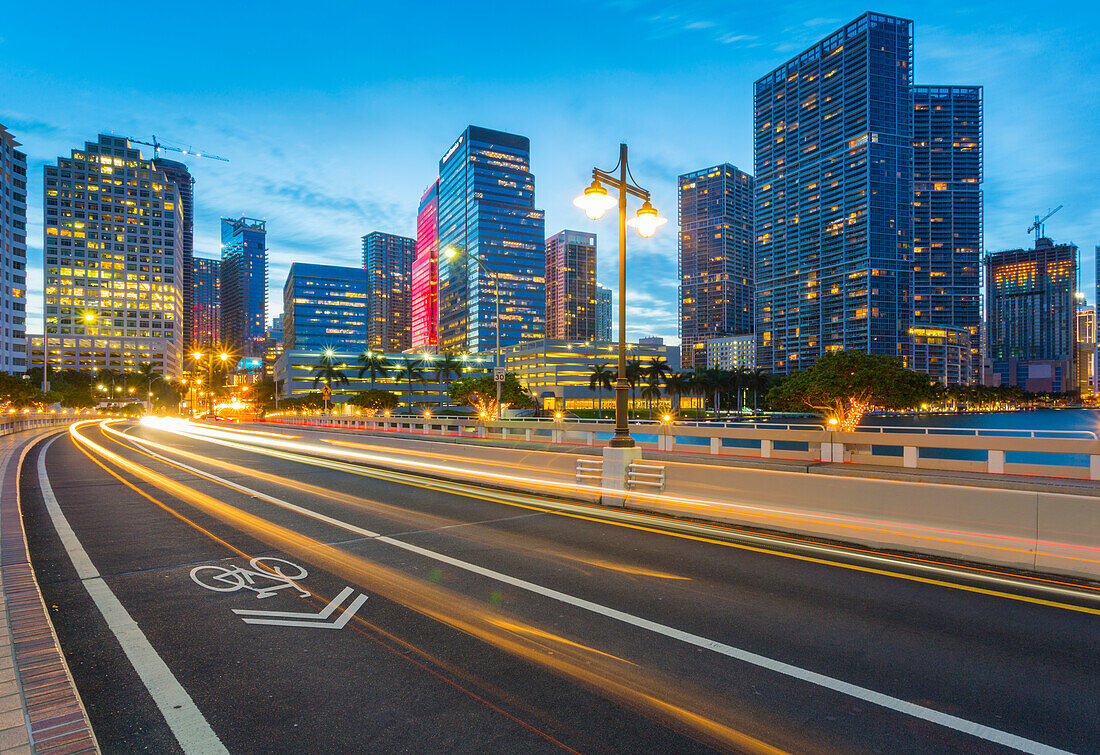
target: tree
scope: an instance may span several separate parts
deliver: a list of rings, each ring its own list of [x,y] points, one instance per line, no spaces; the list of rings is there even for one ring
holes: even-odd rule
[[[602,393],[605,389],[609,391],[613,389],[613,381],[616,376],[605,364],[597,362],[593,365],[589,374],[589,389],[598,393],[598,418],[602,420]]]
[[[652,357],[644,366],[644,371],[648,388],[656,390],[656,398],[659,400],[661,392],[660,388],[666,377],[670,372],[671,368],[665,359],[657,357]],[[651,418],[653,414],[652,401],[649,406]],[[652,390],[649,395],[652,397]],[[647,398],[644,394],[642,398]]]
[[[680,397],[690,392],[686,374],[678,372],[670,373],[665,379],[664,384],[665,393],[670,397],[670,402],[673,396],[676,400],[672,407],[673,411],[678,412],[680,408]]]
[[[696,419],[702,419],[702,412],[705,402],[704,398],[708,388],[704,374],[699,371],[685,374],[685,381],[690,394],[700,398],[696,408]]]
[[[642,398],[647,401],[647,405],[651,420],[653,417],[653,402],[656,401],[658,402],[662,394],[659,383],[647,382],[641,393]]]
[[[747,388],[753,393],[753,406],[754,414],[758,409],[758,397],[761,391],[768,383],[768,377],[762,368],[757,367],[746,371],[746,378]]]
[[[866,411],[871,405],[888,409],[907,409],[918,405],[930,397],[930,384],[927,376],[903,368],[896,357],[884,355],[870,355],[860,351],[839,351],[828,354],[807,370],[794,373],[768,393],[767,400],[772,407],[782,411],[802,411],[808,408],[820,412],[828,419],[836,419],[841,430],[853,431]]]
[[[349,405],[361,407],[369,412],[369,417],[377,413],[387,411],[393,411],[399,405],[399,397],[391,391],[369,389],[358,393],[348,400]]]
[[[442,411],[444,404],[444,397],[443,384],[448,381],[452,377],[460,377],[464,369],[463,361],[450,354],[446,354],[434,366],[439,383],[440,398],[439,399],[439,406]]]
[[[414,413],[413,402],[413,383],[423,381],[425,377],[424,361],[421,357],[408,355],[404,355],[397,364],[396,375],[397,379],[407,381],[408,387],[408,406],[410,415]]]
[[[333,383],[340,385],[347,385],[349,381],[345,373],[337,367],[344,366],[337,363],[334,356],[327,352],[321,355],[320,363],[313,368],[314,375],[313,386],[315,389],[319,383],[323,381],[330,390]],[[327,404],[329,399],[326,397],[326,412],[328,409]]]
[[[627,360],[625,372],[625,376],[630,388],[631,394],[631,405],[629,414],[633,413],[636,407],[636,388],[643,378],[644,368],[640,360],[636,359]]]
[[[46,406],[56,400],[59,395],[54,392],[44,393],[35,385],[23,378],[5,373],[0,373],[0,405],[9,408],[26,408]]]
[[[370,386],[372,390],[375,388],[375,382],[378,375],[385,375],[393,368],[384,355],[380,353],[369,350],[358,356],[357,361],[362,365],[358,371],[358,378],[362,379],[364,373],[369,373],[370,377]]]
[[[527,408],[536,406],[535,400],[518,380],[514,373],[507,373],[504,381],[501,385],[501,402],[499,408],[496,404],[496,385],[492,375],[463,378],[450,383],[450,398],[455,403],[471,406],[482,416],[491,421],[495,421],[503,410],[510,407]]]

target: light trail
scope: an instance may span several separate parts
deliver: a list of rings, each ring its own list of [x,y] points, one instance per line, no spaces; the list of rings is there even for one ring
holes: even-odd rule
[[[74,441],[112,464],[267,545],[369,589],[376,594],[476,638],[503,651],[582,684],[629,707],[639,708],[667,725],[718,745],[754,753],[778,754],[784,752],[745,733],[734,727],[751,725],[751,720],[731,721],[735,712],[728,706],[718,706],[704,694],[687,692],[682,681],[663,680],[654,673],[643,673],[635,664],[567,639],[553,643],[553,653],[547,653],[545,642],[556,636],[516,619],[508,619],[512,626],[501,626],[502,613],[443,587],[420,580],[319,541],[214,498],[112,452],[79,432],[94,421],[69,426]],[[344,528],[389,544],[400,544],[411,551],[421,549],[342,522]],[[283,506],[324,521],[336,521],[282,500]],[[256,497],[270,501],[273,497],[243,488]]]
[[[407,460],[301,442],[289,442],[257,438],[256,445],[272,449],[284,449],[313,455],[332,456],[373,464],[402,467],[422,473],[452,478],[456,476],[480,484],[491,482],[512,487],[531,488],[561,495],[582,496],[582,500],[593,500],[602,495],[664,505],[675,504],[686,514],[712,519],[716,512],[748,517],[761,522],[762,527],[780,529],[793,523],[834,528],[836,536],[844,540],[844,532],[859,532],[864,539],[880,534],[893,535],[918,543],[927,542],[951,546],[965,545],[1008,554],[1022,554],[1033,558],[1040,554],[1086,563],[1100,563],[1100,548],[994,534],[908,524],[841,515],[697,498],[680,495],[611,489],[589,485],[522,476],[487,474],[486,470],[475,470],[432,462]],[[162,431],[258,453],[255,447],[241,446],[219,437],[216,431],[189,434],[178,421],[158,419],[144,423]],[[1088,553],[1090,557],[1039,551],[1040,547]],[[935,488],[940,485],[921,483],[922,487]],[[913,483],[890,481],[891,484],[908,485]]]
[[[231,482],[194,468],[187,468],[194,473],[215,480],[259,499],[278,504],[319,520],[337,524],[347,529],[380,542],[485,576],[546,597],[652,632],[805,682],[834,691],[900,713],[930,722],[971,736],[1000,744],[1028,753],[1056,754],[1064,752],[1038,742],[853,684],[706,638],[564,593],[392,538],[310,511],[255,490]],[[740,732],[694,712],[690,705],[686,708],[648,694],[640,693],[640,701],[636,696],[634,701],[644,703],[647,709],[673,718],[678,723],[694,722],[702,726],[696,732],[713,740],[719,733],[747,737]],[[480,638],[476,625],[471,627],[465,619],[453,623],[420,606],[410,605],[399,599],[395,601]],[[572,643],[555,652],[552,665],[564,673],[570,673],[556,665],[560,661],[570,662],[573,658],[568,651],[579,651]],[[522,643],[513,635],[498,646],[524,658]],[[342,564],[338,559],[333,565],[327,565],[326,553],[315,553],[313,562],[335,574],[343,574],[335,569]],[[621,678],[611,680],[612,686],[602,688],[605,694],[613,696],[624,694]],[[280,531],[285,529],[233,507],[227,507],[246,517],[257,520]],[[162,486],[156,480],[159,475],[131,462],[126,462],[149,476],[154,485]],[[739,743],[741,747],[756,746],[772,749],[749,736],[748,741]],[[1006,596],[1040,604],[1053,605],[1048,601],[1016,596]],[[1070,609],[1100,615],[1100,611],[1073,606],[1061,606]],[[569,666],[570,670],[591,674],[597,666],[576,668]],[[986,594],[997,594],[980,588],[956,586],[958,588]],[[520,634],[530,642],[529,632],[542,632],[534,628],[526,628]],[[292,543],[280,546],[286,553],[295,553]],[[859,571],[872,572],[877,570],[838,564]],[[934,582],[920,577],[902,577],[923,582]],[[162,478],[171,486],[184,487],[167,478]],[[266,542],[261,534],[243,530]],[[117,458],[122,458],[96,445],[100,450]],[[290,530],[284,530],[299,539],[304,537]],[[604,663],[611,663],[611,658],[596,657]],[[342,556],[362,561],[356,557],[337,551]],[[795,555],[800,560],[817,561],[819,560]],[[629,686],[626,692],[637,692],[637,688]],[[374,567],[385,572],[393,571],[382,567]],[[404,575],[398,574],[398,578],[408,580]],[[589,679],[588,675],[574,678]],[[489,638],[484,640],[492,643],[494,639]],[[682,690],[669,690],[673,694]],[[69,432],[75,432],[76,424]],[[92,443],[83,438],[84,443]]]

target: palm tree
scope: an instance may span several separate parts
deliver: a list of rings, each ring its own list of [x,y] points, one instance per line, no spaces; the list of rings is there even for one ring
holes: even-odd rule
[[[460,377],[464,369],[464,365],[462,361],[451,354],[447,354],[434,366],[439,382],[440,393],[439,406],[442,411],[444,404],[444,396],[443,385],[445,382],[449,383],[451,377]]]
[[[636,387],[641,380],[645,371],[640,360],[635,358],[630,360],[626,363],[625,376],[631,391],[631,411],[627,413],[629,417],[636,407]]]
[[[314,375],[313,386],[315,389],[319,383],[323,381],[330,389],[333,383],[340,385],[347,385],[349,381],[345,373],[339,369],[340,365],[335,361],[335,357],[331,353],[325,352],[321,357],[319,364],[313,368]],[[327,413],[329,399],[325,398],[326,411]]]
[[[767,384],[768,380],[767,375],[762,368],[757,367],[747,371],[747,386],[753,393],[753,405],[754,415],[758,410],[758,397],[760,392]]]
[[[408,384],[408,406],[410,415],[414,413],[413,404],[413,383],[416,381],[423,381],[425,377],[425,365],[424,361],[421,357],[408,355],[403,355],[401,360],[397,365],[396,376],[398,380],[405,380]]]
[[[674,372],[665,377],[664,388],[665,392],[670,398],[675,397],[677,402],[672,407],[673,411],[679,412],[680,407],[680,397],[690,392],[686,373]]]
[[[659,383],[648,382],[641,392],[642,398],[646,399],[651,419],[653,418],[653,400],[659,401],[662,394]]]
[[[671,368],[665,359],[658,357],[652,357],[644,366],[645,375],[649,384],[659,386],[664,382],[666,376],[671,372]]]
[[[592,367],[589,377],[589,389],[598,393],[598,418],[602,420],[602,391],[605,389],[611,391],[613,387],[612,381],[616,378],[615,373],[608,368],[607,365],[597,362]]]
[[[370,377],[370,386],[372,390],[375,388],[375,380],[379,374],[384,375],[390,371],[391,367],[389,362],[382,353],[372,351],[368,350],[358,356],[357,361],[362,365],[358,371],[358,378],[362,379],[365,373],[369,373]]]
[[[701,419],[702,409],[705,402],[703,399],[707,390],[707,384],[704,375],[699,371],[685,374],[685,381],[691,394],[701,399],[697,405],[696,410],[697,420]]]

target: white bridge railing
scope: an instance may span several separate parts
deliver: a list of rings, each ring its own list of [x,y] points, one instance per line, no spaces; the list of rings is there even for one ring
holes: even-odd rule
[[[630,422],[630,432],[640,447],[664,452],[834,463],[844,462],[905,468],[984,472],[996,474],[1025,474],[1100,479],[1100,440],[1095,432],[1028,429],[868,426],[849,433],[810,423],[664,422],[643,420]],[[603,446],[615,427],[612,421],[532,419],[508,419],[489,423],[473,417],[276,417],[266,422],[340,429],[576,445]]]

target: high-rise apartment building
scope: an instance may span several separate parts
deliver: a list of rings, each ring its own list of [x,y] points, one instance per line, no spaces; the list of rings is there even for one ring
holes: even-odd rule
[[[1077,389],[1075,365],[1077,342],[1075,326],[1076,308],[1078,248],[1071,244],[1055,244],[1048,238],[1038,238],[1034,248],[998,252],[985,256],[986,310],[987,341],[994,379],[998,384],[1018,386],[1030,391],[1062,391]]]
[[[154,167],[165,174],[166,179],[177,188],[181,213],[182,263],[178,277],[182,283],[184,316],[183,327],[185,342],[182,347],[183,352],[188,354],[192,349],[191,337],[194,333],[193,316],[193,258],[194,236],[193,228],[194,208],[194,181],[187,166],[181,162],[155,157],[153,161]]]
[[[1096,307],[1086,303],[1080,298],[1075,319],[1075,333],[1077,344],[1077,384],[1082,395],[1085,396],[1094,394],[1096,385],[1096,360],[1097,330]]]
[[[754,178],[730,164],[723,164],[679,176],[679,247],[681,364],[694,369],[707,368],[707,340],[727,335],[751,334],[754,328],[753,211]]]
[[[909,359],[909,326],[911,318],[913,166],[912,21],[868,12],[755,82],[755,257],[757,364],[768,372],[785,373],[812,365],[820,356],[834,350],[851,349]]]
[[[439,269],[440,324],[440,350],[446,353],[490,351],[495,347],[497,329],[494,285],[500,283],[500,343],[504,347],[543,337],[545,328],[544,239],[544,213],[534,207],[534,177],[530,170],[530,147],[529,138],[470,125],[440,159],[438,199],[438,245],[441,250],[452,248],[456,253],[451,257],[441,254]]]
[[[362,237],[362,263],[368,279],[368,299],[370,311],[367,328],[367,341],[370,347],[384,352],[400,352],[410,348],[411,336],[412,267],[416,252],[417,243],[416,239],[375,231]]]
[[[944,330],[945,337],[951,337],[950,330],[961,328],[968,332],[970,367],[962,372],[963,383],[979,380],[981,365],[980,332],[980,251],[982,247],[983,113],[982,88],[973,86],[918,86],[914,88],[914,122],[913,327],[932,326],[932,331]],[[940,364],[928,361],[923,350],[915,347],[910,368],[939,377]]]
[[[191,318],[192,330],[189,341],[189,350],[217,348],[222,347],[221,317],[221,260],[193,257],[192,292],[192,314]]]
[[[579,231],[564,230],[545,240],[545,297],[546,337],[552,339],[588,341],[597,337],[597,314],[596,271],[597,261],[596,234]]]
[[[595,339],[602,342],[610,342],[612,338],[612,302],[611,289],[597,283],[596,332]]]
[[[284,302],[282,342],[285,350],[306,350],[320,352],[327,350],[360,353],[372,346],[368,341],[368,319],[372,310],[369,304],[369,272],[360,268],[310,264],[295,262],[291,266],[283,291]]]
[[[97,142],[89,142],[45,168],[44,241],[45,322],[46,356],[51,369],[135,371],[146,361],[160,374],[179,375],[183,347],[182,240],[182,214],[177,187],[124,138],[100,134]]]
[[[242,218],[221,218],[221,328],[224,345],[239,357],[262,357],[266,335],[267,315],[268,249],[266,239],[266,220]]]
[[[412,264],[411,301],[411,325],[410,348],[432,352],[438,349],[438,230],[437,218],[438,198],[438,180],[433,183],[421,198],[417,218],[416,256]]]
[[[12,374],[24,373],[27,367],[26,312],[26,226],[27,162],[26,155],[18,149],[20,143],[0,123],[0,269],[3,279],[0,289],[0,371]]]

